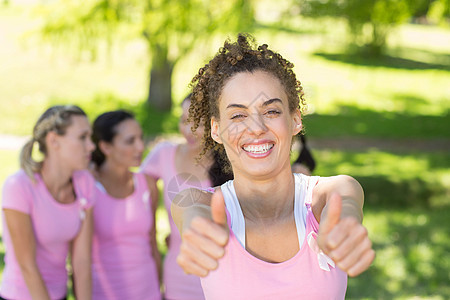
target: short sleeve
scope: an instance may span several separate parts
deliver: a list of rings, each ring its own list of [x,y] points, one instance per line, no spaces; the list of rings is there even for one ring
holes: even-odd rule
[[[78,171],[74,172],[73,176],[72,176],[75,192],[82,205],[86,209],[92,207],[95,203],[96,198],[95,195],[95,180],[91,173],[87,170]]]
[[[167,163],[168,155],[174,149],[175,145],[168,142],[161,142],[154,147],[146,157],[140,167],[140,172],[148,175],[156,179],[163,177],[161,173],[164,167],[164,161]]]
[[[31,179],[27,176],[25,172],[21,170],[7,178],[3,186],[2,195],[2,209],[11,209],[19,211],[26,214],[30,214],[32,210],[33,200],[34,194],[33,196],[32,187],[33,183],[32,183]]]

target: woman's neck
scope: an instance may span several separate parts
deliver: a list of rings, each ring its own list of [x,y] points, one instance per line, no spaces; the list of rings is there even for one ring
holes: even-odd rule
[[[295,184],[294,177],[290,169],[286,169],[274,177],[258,180],[253,179],[249,176],[241,176],[235,173],[234,185],[244,217],[248,220],[255,222],[261,221],[264,222],[284,218],[291,215],[293,210],[295,191]]]
[[[112,185],[116,184],[119,185],[126,184],[132,177],[132,172],[126,167],[113,164],[107,161],[105,161],[98,169],[97,179],[102,183],[108,183],[108,185]]]
[[[40,174],[44,183],[48,190],[55,200],[62,203],[69,203],[74,201],[75,197],[73,189],[72,181],[72,177],[73,171],[67,169],[63,167],[63,164],[59,164],[49,159],[44,160]]]
[[[212,159],[207,154],[203,156],[201,161],[197,164],[197,158],[200,152],[200,150],[187,144],[181,144],[176,148],[175,159],[175,168],[178,173],[186,173],[190,175],[194,175],[197,179],[201,181],[208,180],[209,178],[208,172],[210,167],[212,164]]]
[[[105,161],[102,165],[98,170],[97,179],[102,185],[110,196],[114,197],[118,199],[123,199],[127,197],[133,193],[135,188],[133,178],[133,173],[126,167],[118,165]]]

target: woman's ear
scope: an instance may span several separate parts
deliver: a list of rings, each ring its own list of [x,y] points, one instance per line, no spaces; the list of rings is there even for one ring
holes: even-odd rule
[[[302,129],[302,119],[300,110],[298,108],[294,111],[293,116],[293,135],[297,135]]]
[[[45,141],[47,149],[55,149],[59,147],[60,143],[58,137],[59,137],[57,133],[53,131],[49,131],[51,132],[48,132],[45,138]]]
[[[105,156],[109,155],[109,154],[111,151],[111,144],[107,142],[103,141],[99,141],[98,146],[101,151]]]
[[[211,120],[211,136],[214,141],[220,144],[222,144],[222,141],[220,137],[220,130],[219,121],[214,117],[212,117]]]

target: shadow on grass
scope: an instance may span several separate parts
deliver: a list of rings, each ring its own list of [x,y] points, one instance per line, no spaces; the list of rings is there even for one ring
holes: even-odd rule
[[[450,152],[411,152],[407,154],[375,150],[346,151],[331,149],[323,150],[313,149],[313,153],[317,163],[316,175],[325,176],[330,176],[338,174],[349,174],[359,181],[364,190],[365,196],[365,203],[371,207],[389,207],[393,208],[412,207],[417,207],[428,210],[432,207],[449,205],[450,201],[446,200],[450,195],[449,185],[445,180],[445,176],[450,168]]]
[[[450,115],[448,112],[442,116],[431,116],[404,114],[388,112],[378,112],[366,109],[362,109],[352,106],[341,105],[336,115],[318,114],[305,115],[304,120],[307,134],[312,137],[344,137],[348,136],[355,137],[403,138],[450,138]],[[423,101],[419,98],[409,95],[395,95],[396,99],[397,105],[413,107],[423,105]]]
[[[444,188],[438,184],[432,185],[420,178],[407,179],[397,182],[393,182],[383,176],[354,176],[364,188],[365,194],[365,203],[371,206],[402,207],[417,206],[430,208],[431,203],[431,199],[443,193],[444,192]]]
[[[450,295],[449,278],[450,259],[448,255],[450,251],[449,233],[447,227],[443,224],[448,224],[448,216],[450,212],[450,206],[425,211],[407,208],[394,210],[390,208],[373,210],[376,216],[387,217],[387,231],[383,241],[375,242],[373,246],[377,254],[375,262],[368,271],[358,277],[349,279],[349,287],[346,299],[359,299],[363,298],[372,299],[409,299],[415,297],[424,297],[428,299],[449,299]],[[371,231],[378,231],[374,227]]]
[[[430,63],[399,57],[387,55],[382,55],[379,57],[368,57],[360,55],[344,53],[340,54],[337,54],[318,52],[313,55],[332,61],[340,62],[353,65],[371,67],[381,67],[397,69],[416,70],[443,70],[450,71],[450,65],[438,63]],[[433,56],[435,61],[449,61],[450,55],[444,54],[429,53],[428,56]]]

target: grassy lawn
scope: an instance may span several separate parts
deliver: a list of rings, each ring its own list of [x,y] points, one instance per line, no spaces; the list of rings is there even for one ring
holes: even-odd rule
[[[347,299],[448,299],[450,292],[448,284],[450,277],[450,237],[448,217],[450,213],[450,153],[405,153],[399,154],[375,150],[364,152],[325,150],[317,151],[313,152],[319,163],[316,174],[321,175],[342,174],[351,174],[360,181],[365,191],[365,215],[364,224],[368,229],[377,255],[372,267],[358,278],[350,278],[347,295]]]
[[[260,31],[255,34],[258,41],[267,43],[293,62],[298,76],[305,88],[309,114],[304,119],[307,135],[312,138],[373,138],[395,140],[450,140],[450,31],[430,26],[406,25],[398,29],[390,39],[388,52],[382,58],[372,59],[346,54],[342,40],[342,27],[338,24],[322,23],[300,20],[298,25],[305,33],[299,34]],[[323,176],[348,173],[360,181],[365,191],[366,199],[364,222],[373,241],[377,256],[373,266],[359,277],[349,279],[347,299],[450,299],[450,237],[448,217],[450,213],[450,155],[448,151],[388,151],[381,147],[364,150],[312,149],[318,164],[315,174]],[[176,106],[172,112],[163,114],[152,111],[144,104],[147,88],[149,63],[143,43],[138,41],[116,47],[94,62],[66,54],[64,49],[55,49],[41,43],[33,36],[23,35],[38,24],[25,9],[13,5],[8,8],[0,7],[0,133],[23,135],[29,134],[35,121],[45,108],[53,104],[72,103],[80,105],[92,119],[102,111],[124,108],[134,111],[144,128],[147,137],[176,132],[180,109]],[[198,49],[179,62],[175,69],[173,79],[173,95],[178,103],[187,92],[187,84],[205,58],[211,56],[223,41],[223,37],[216,36],[209,45]],[[0,150],[0,183],[18,168],[18,150]],[[167,214],[162,206],[157,211],[158,240],[161,251],[166,252],[164,240],[168,232]],[[0,242],[0,257],[4,255],[3,246]]]

